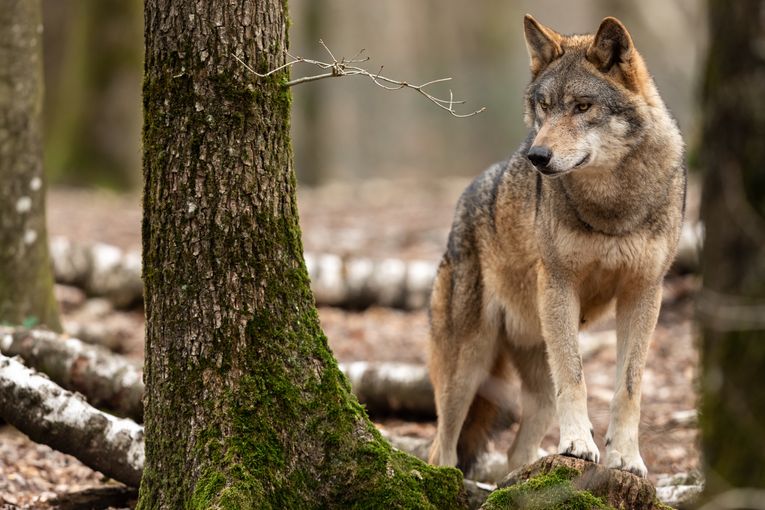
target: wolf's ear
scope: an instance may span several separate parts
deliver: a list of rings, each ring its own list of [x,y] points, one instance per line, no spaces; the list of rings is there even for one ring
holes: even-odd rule
[[[538,23],[531,15],[527,14],[524,18],[524,26],[525,38],[530,58],[530,66],[532,74],[534,78],[555,59],[561,56],[563,52],[560,44],[562,37],[555,31]]]
[[[614,17],[606,17],[601,23],[593,41],[586,53],[586,58],[602,72],[607,73],[614,71],[615,67],[620,71],[623,79],[628,80],[631,74],[628,69],[632,64],[634,49],[632,38],[622,23]],[[630,88],[630,83],[624,83]]]

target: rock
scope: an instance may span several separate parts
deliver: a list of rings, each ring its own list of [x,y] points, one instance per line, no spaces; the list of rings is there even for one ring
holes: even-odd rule
[[[510,473],[498,486],[498,490],[493,493],[482,507],[487,510],[526,508],[621,508],[633,510],[652,510],[667,509],[656,499],[656,491],[652,484],[644,479],[625,471],[610,469],[598,464],[571,457],[552,455]]]

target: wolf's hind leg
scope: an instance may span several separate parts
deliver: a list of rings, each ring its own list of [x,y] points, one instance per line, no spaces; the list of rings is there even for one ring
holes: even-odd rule
[[[521,392],[522,416],[519,430],[511,447],[508,451],[508,466],[510,470],[532,463],[539,458],[539,448],[555,417],[555,394],[544,344],[540,338],[540,345],[527,348],[511,347],[511,356],[514,364],[521,378]]]
[[[457,443],[464,423],[479,387],[489,376],[493,354],[493,349],[476,348],[479,340],[471,339],[450,342],[454,350],[450,352],[435,348],[431,353],[431,378],[433,382],[438,420],[436,437],[430,452],[429,461],[433,465],[457,466]]]

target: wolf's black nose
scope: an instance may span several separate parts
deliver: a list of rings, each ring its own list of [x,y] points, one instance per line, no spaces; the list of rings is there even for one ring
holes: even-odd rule
[[[539,168],[543,168],[548,165],[552,157],[552,152],[549,147],[543,146],[534,146],[529,149],[526,156],[532,164]]]

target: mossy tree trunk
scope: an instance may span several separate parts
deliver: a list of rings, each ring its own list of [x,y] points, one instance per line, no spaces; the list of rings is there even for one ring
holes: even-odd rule
[[[703,448],[706,464],[707,494],[711,496],[731,487],[765,487],[765,386],[761,383],[765,363],[765,61],[762,54],[762,42],[765,38],[765,2],[761,0],[744,0],[732,2],[709,0],[710,44],[703,94],[704,127],[701,148],[701,159],[705,172],[702,212],[706,232],[703,259],[704,287],[699,304],[702,327],[702,410]]]
[[[436,469],[394,450],[380,437],[350,392],[321,331],[302,254],[289,135],[290,95],[283,85],[287,72],[258,80],[231,56],[237,55],[262,72],[282,64],[287,43],[286,1],[280,0],[147,0],[145,6],[144,154],[144,205],[143,240],[147,327],[145,382],[146,463],[137,508],[458,508],[462,503],[461,475],[454,469]]]
[[[42,91],[42,24],[40,0],[7,0],[0,9],[0,323],[35,325],[41,324],[60,331],[57,307],[53,292],[53,279],[48,250],[45,214],[45,191],[42,160],[42,130],[41,123]]]

